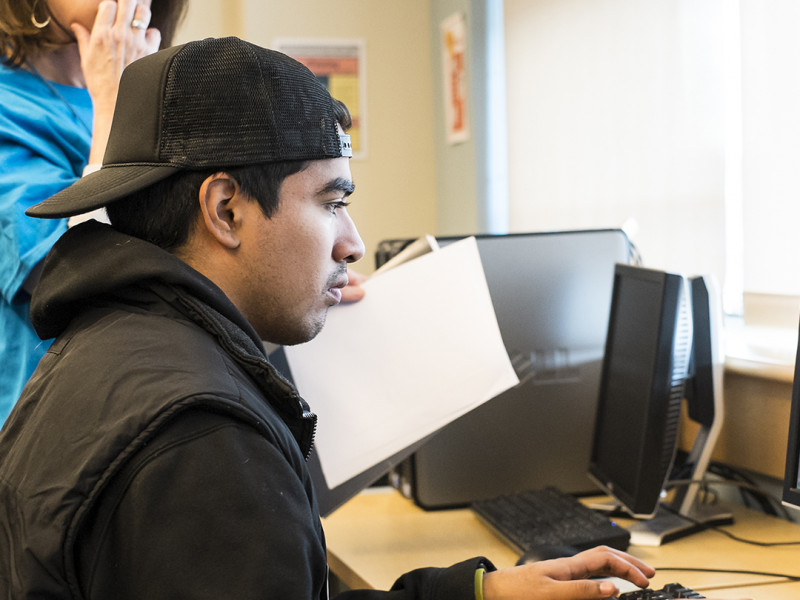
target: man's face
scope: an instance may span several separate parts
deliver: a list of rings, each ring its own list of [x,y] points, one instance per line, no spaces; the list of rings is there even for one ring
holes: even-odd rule
[[[353,188],[348,158],[341,158],[311,161],[307,168],[286,178],[280,187],[278,209],[272,217],[253,220],[255,226],[248,228],[242,275],[246,283],[244,296],[239,307],[265,341],[287,345],[305,342],[316,336],[324,325],[328,309],[341,301],[341,289],[347,282],[346,265],[363,257],[365,249],[354,224],[346,209],[347,197]]]

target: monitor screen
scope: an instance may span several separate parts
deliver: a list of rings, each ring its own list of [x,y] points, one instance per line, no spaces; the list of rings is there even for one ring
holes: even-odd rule
[[[603,364],[589,472],[594,479],[634,516],[645,517],[655,514],[675,453],[681,406],[691,350],[691,325],[685,279],[679,275],[627,265],[617,265],[615,269],[611,307]]]
[[[795,368],[789,428],[789,434],[787,450],[786,466],[782,499],[785,504],[800,509],[800,344],[799,342]]]

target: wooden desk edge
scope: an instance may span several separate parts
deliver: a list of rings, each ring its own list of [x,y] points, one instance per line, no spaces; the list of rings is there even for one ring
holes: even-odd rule
[[[332,572],[351,589],[386,589],[405,571],[424,566],[447,566],[474,554],[484,554],[500,568],[511,566],[516,555],[486,529],[477,526],[477,519],[470,518],[468,511],[424,511],[392,489],[372,491],[355,498],[324,520],[329,542],[329,564]],[[709,572],[708,574],[676,570],[663,570],[652,582],[656,588],[668,582],[677,581],[703,592],[718,590],[728,597],[737,589],[785,584],[786,580],[774,579],[770,580],[752,575]],[[753,522],[744,517],[742,526],[746,537],[762,530],[761,521],[768,525],[763,534],[769,537],[779,529],[788,536],[800,538],[800,526],[737,507],[734,513],[756,517]],[[657,548],[632,545],[629,551],[655,567],[667,567],[681,560],[693,560],[683,554],[679,541]],[[708,568],[723,568],[729,564],[727,548],[730,544],[734,564],[747,564],[751,548],[726,539],[710,539]],[[800,562],[796,548],[786,547],[782,550],[767,550],[778,560],[770,571],[787,571],[792,575]],[[463,555],[453,559],[451,535],[440,531],[429,533],[429,529],[441,529],[444,522],[446,529],[467,540]],[[401,535],[396,544],[401,547],[396,559],[392,549],[385,549],[394,545],[394,524],[398,522]],[[421,531],[420,552],[416,554],[414,529]],[[437,553],[440,538],[449,553],[445,556]],[[726,549],[722,556],[717,551],[722,544]],[[751,570],[758,570],[759,565],[753,564]]]

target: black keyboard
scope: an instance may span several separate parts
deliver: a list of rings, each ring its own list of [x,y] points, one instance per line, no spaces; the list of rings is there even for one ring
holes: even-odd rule
[[[605,545],[621,550],[628,549],[630,534],[626,529],[611,522],[603,515],[583,505],[573,496],[551,487],[538,490],[530,490],[474,502],[470,507],[495,533],[522,554],[545,546],[567,546],[579,551],[601,545]]]
[[[678,583],[671,583],[658,590],[648,588],[640,590],[624,593],[619,596],[619,600],[669,600],[687,598],[704,598],[706,597]]]

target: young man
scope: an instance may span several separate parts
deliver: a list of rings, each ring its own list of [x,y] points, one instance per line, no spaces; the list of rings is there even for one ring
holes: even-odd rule
[[[285,345],[308,341],[323,327],[327,310],[340,301],[348,264],[361,258],[365,250],[345,207],[353,186],[349,166],[348,113],[303,66],[282,54],[231,38],[189,43],[135,62],[125,71],[103,168],[28,211],[32,216],[58,218],[106,206],[113,226],[87,222],[66,232],[49,255],[32,302],[32,319],[41,338],[56,337],[0,435],[0,598],[254,598],[315,599],[328,597],[325,542],[306,462],[316,423],[307,405],[266,360],[261,339]],[[654,571],[633,557],[605,548],[568,558],[495,572],[487,560],[477,557],[446,569],[424,569],[401,576],[392,592],[354,592],[357,598],[604,598],[616,591],[612,584],[585,579],[593,575],[617,575],[644,586]]]

